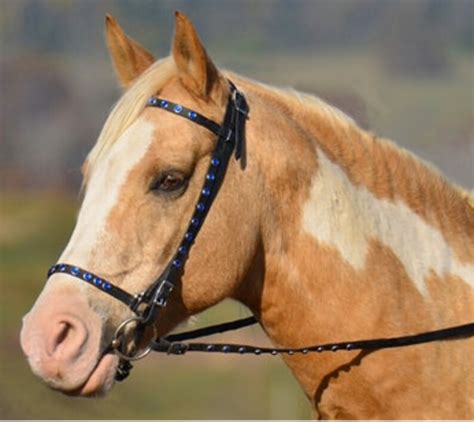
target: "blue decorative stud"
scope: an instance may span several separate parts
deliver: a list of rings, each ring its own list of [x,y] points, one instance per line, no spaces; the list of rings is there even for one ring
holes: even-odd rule
[[[66,269],[66,265],[62,264],[59,266],[59,271],[64,272]]]
[[[168,108],[168,104],[169,105],[167,101],[165,100],[161,100],[160,103],[160,107],[164,108]]]
[[[186,246],[183,245],[178,248],[178,253],[182,255],[186,254],[187,250]]]
[[[181,105],[177,104],[176,104],[173,109],[175,113],[179,113],[178,114],[182,112],[183,111],[183,107]]]
[[[52,265],[48,271],[48,275],[52,275],[56,270],[56,265],[53,265],[53,267]]]
[[[95,277],[93,281],[94,285],[99,286],[101,286],[103,282],[100,278]]]
[[[222,350],[224,353],[228,353],[230,350],[230,346],[226,345],[225,344],[222,348]]]
[[[333,345],[331,348],[331,351],[335,352],[340,348],[336,345]]]
[[[354,345],[350,343],[346,345],[346,350],[352,350],[354,347]]]
[[[211,161],[211,165],[215,167],[218,167],[220,164],[220,160],[217,158],[213,158]]]
[[[110,283],[106,282],[104,282],[102,287],[106,290],[110,290],[112,287]]]
[[[193,238],[193,233],[189,232],[187,232],[184,237],[186,237],[184,238],[188,241],[191,241]]]
[[[238,352],[241,354],[245,353],[246,349],[245,347],[239,347]]]
[[[174,259],[172,263],[172,265],[176,268],[182,267],[181,266],[182,264],[180,260],[178,259]]]
[[[193,120],[195,120],[197,117],[197,113],[193,111],[189,111],[191,112],[188,112],[188,117]]]
[[[206,348],[207,352],[208,350],[209,352],[214,350],[214,345],[208,345]]]
[[[214,173],[210,173],[206,175],[206,179],[210,181],[214,181],[216,177]]]
[[[205,209],[205,204],[201,202],[199,202],[196,207],[198,211],[203,212]]]
[[[191,219],[191,225],[195,227],[199,225],[200,220],[197,218],[195,217]]]
[[[207,197],[208,196],[210,196],[211,192],[211,190],[210,189],[206,187],[206,189],[205,187],[202,191],[202,194]]]
[[[152,97],[149,98],[148,103],[148,104],[152,106],[156,106],[158,103],[158,102],[157,98],[152,96]]]
[[[72,267],[70,271],[72,275],[76,276],[80,274],[80,269],[77,267]]]
[[[92,274],[88,273],[84,273],[83,276],[84,280],[88,282],[90,282],[91,281],[93,277]]]

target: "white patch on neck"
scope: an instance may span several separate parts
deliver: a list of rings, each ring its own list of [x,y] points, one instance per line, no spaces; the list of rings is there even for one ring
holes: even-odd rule
[[[126,130],[112,147],[107,155],[93,168],[89,183],[73,234],[59,261],[69,263],[87,268],[94,245],[104,232],[107,220],[118,200],[120,189],[126,181],[129,173],[141,160],[145,155],[153,140],[154,125],[140,117]]]
[[[329,160],[323,152],[318,150],[319,170],[313,178],[309,199],[303,207],[303,229],[320,242],[336,248],[344,259],[358,271],[364,268],[370,240],[376,239],[391,249],[401,262],[410,278],[421,294],[427,295],[425,279],[433,270],[439,277],[449,274],[458,276],[474,288],[474,265],[464,265],[459,262],[440,232],[426,222],[401,201],[392,202],[388,200],[376,198],[367,188],[355,186],[340,167]]]

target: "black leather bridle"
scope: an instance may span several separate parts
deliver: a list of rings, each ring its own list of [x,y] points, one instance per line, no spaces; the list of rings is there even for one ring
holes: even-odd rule
[[[190,251],[224,179],[231,156],[234,152],[236,160],[241,159],[245,141],[245,124],[249,109],[245,98],[229,80],[229,96],[222,126],[198,113],[179,104],[153,96],[149,98],[147,106],[160,108],[204,127],[216,135],[218,139],[212,155],[202,188],[192,216],[187,229],[175,253],[159,277],[145,291],[132,295],[119,287],[95,274],[79,267],[65,263],[59,263],[51,267],[48,272],[48,277],[56,273],[64,273],[82,280],[88,283],[122,302],[137,315],[122,322],[117,328],[111,345],[113,350],[122,358],[122,367],[126,366],[125,362],[142,358],[152,350],[152,343],[147,348],[132,353],[125,350],[125,343],[123,339],[127,326],[134,324],[141,337],[145,327],[154,327],[159,311],[167,305],[168,298],[181,279],[184,265],[189,256]]]
[[[48,270],[48,278],[55,273],[64,273],[84,281],[122,302],[134,312],[135,316],[124,320],[117,328],[110,346],[106,352],[113,351],[121,357],[115,378],[120,381],[127,377],[132,366],[130,361],[141,359],[151,351],[182,355],[187,352],[202,352],[252,354],[256,355],[265,354],[277,355],[283,353],[291,355],[298,353],[320,352],[346,350],[372,350],[384,348],[399,347],[447,339],[470,337],[474,335],[474,323],[466,324],[439,330],[406,336],[324,344],[298,348],[273,348],[234,344],[202,343],[186,343],[182,341],[241,328],[259,322],[252,317],[187,332],[157,338],[156,334],[155,323],[159,313],[167,304],[168,298],[180,281],[190,251],[223,182],[230,159],[234,152],[236,160],[241,159],[245,143],[245,125],[249,111],[249,107],[243,94],[229,81],[229,97],[223,123],[220,125],[196,112],[176,103],[153,96],[148,101],[147,106],[157,107],[187,119],[213,132],[218,137],[195,209],[186,231],[175,253],[162,273],[151,286],[144,291],[133,295],[97,275],[73,265],[62,263],[55,264]],[[144,349],[138,349],[138,344],[147,326],[154,330],[151,342]],[[125,334],[128,328],[134,330],[134,351],[126,350]]]

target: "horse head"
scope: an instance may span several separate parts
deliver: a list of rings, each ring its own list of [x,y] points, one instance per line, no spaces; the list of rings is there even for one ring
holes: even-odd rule
[[[176,13],[176,28],[170,56],[156,62],[151,53],[127,36],[112,17],[106,17],[106,39],[117,75],[125,92],[109,116],[97,142],[83,165],[84,196],[74,231],[59,261],[84,268],[132,295],[146,291],[165,269],[178,247],[196,207],[216,143],[216,134],[201,125],[174,115],[184,107],[215,122],[222,122],[229,100],[229,83],[209,58],[192,24],[184,15]],[[58,271],[52,274],[34,306],[24,319],[21,341],[33,371],[51,387],[70,394],[89,395],[103,394],[112,386],[119,359],[110,353],[110,343],[121,322],[135,315],[128,307],[88,283],[78,282],[68,273]],[[257,207],[258,185],[252,182],[252,166],[247,167],[244,179],[242,167],[231,159],[227,169],[225,181],[190,252],[180,281],[154,328],[145,330],[143,341],[149,341],[152,335],[163,335],[189,316],[237,293],[256,254],[258,218]],[[170,113],[157,107],[146,107],[155,95],[180,106]],[[126,350],[137,346],[130,337],[122,347]],[[92,279],[88,274],[85,281]]]

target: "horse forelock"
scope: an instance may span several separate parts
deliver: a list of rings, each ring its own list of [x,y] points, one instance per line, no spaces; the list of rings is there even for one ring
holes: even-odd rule
[[[144,109],[146,105],[148,98],[161,90],[164,86],[177,72],[175,63],[172,57],[167,57],[156,62],[145,71],[122,96],[112,109],[106,121],[95,145],[90,152],[87,158],[84,168],[84,183],[87,183],[88,177],[90,173],[90,169],[94,167],[118,140],[123,133],[130,127]]]

